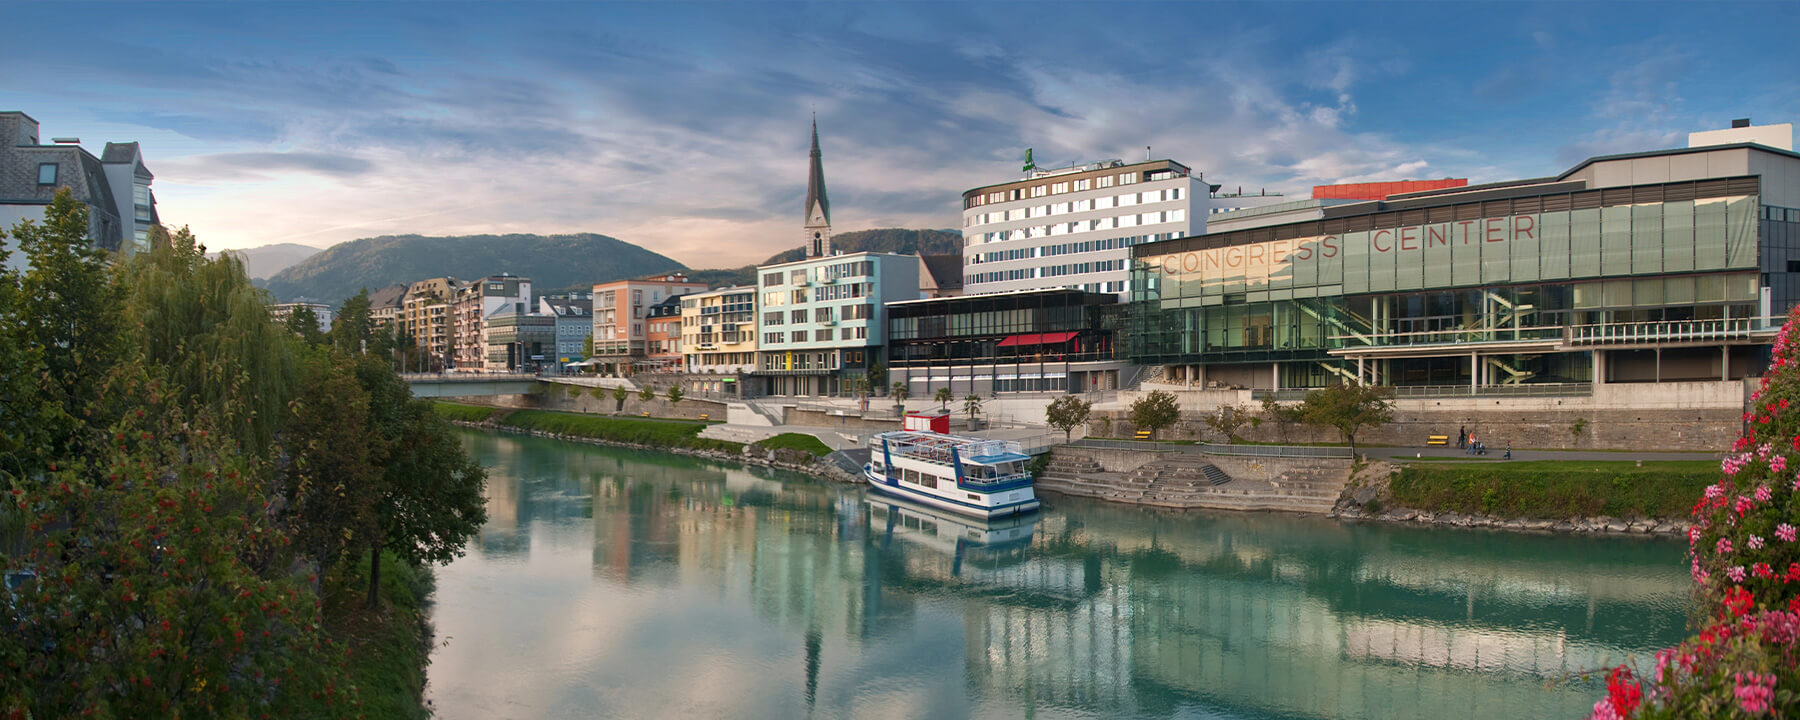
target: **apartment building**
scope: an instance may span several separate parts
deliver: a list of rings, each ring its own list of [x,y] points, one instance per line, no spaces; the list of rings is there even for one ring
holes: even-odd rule
[[[454,365],[454,326],[452,310],[457,291],[463,286],[463,282],[452,277],[441,277],[411,283],[402,299],[401,324],[403,332],[415,342],[429,360],[429,370],[440,370]]]
[[[670,297],[704,291],[708,287],[703,283],[690,281],[684,273],[675,272],[598,284],[593,287],[593,332],[594,359],[600,361],[601,371],[608,373],[629,372],[632,363],[645,357],[647,350],[647,322],[649,309]]]
[[[646,312],[646,346],[644,359],[636,362],[636,369],[640,371],[679,371],[683,367],[681,313],[681,304],[685,296],[669,296]]]
[[[758,374],[763,376],[763,394],[784,395],[846,394],[851,391],[850,381],[867,374],[871,366],[881,361],[879,349],[884,343],[886,326],[885,303],[919,298],[919,258],[911,255],[866,252],[846,255],[830,255],[759,267],[757,340]]]
[[[145,166],[138,142],[107,143],[98,158],[80,146],[80,138],[53,138],[49,144],[40,143],[40,123],[21,111],[0,111],[0,228],[10,228],[22,219],[42,220],[44,210],[59,189],[68,189],[75,199],[89,206],[89,236],[94,247],[129,255],[149,247],[149,229],[159,222],[151,187],[154,177]],[[9,261],[16,265],[22,261],[16,256]]]
[[[757,288],[753,286],[733,286],[682,297],[681,319],[682,347],[689,373],[707,374],[735,374],[752,372],[756,369],[757,332]]]
[[[555,317],[556,335],[555,353],[559,364],[578,362],[586,358],[585,343],[593,329],[591,294],[583,291],[539,298],[538,313]]]
[[[522,313],[531,305],[531,280],[503,273],[470,282],[457,289],[452,308],[453,336],[453,366],[457,371],[505,371],[509,366],[489,366],[488,359],[487,318],[503,308],[513,307],[513,312]]]
[[[284,321],[294,313],[302,309],[309,309],[316,317],[320,332],[330,332],[334,315],[333,308],[328,304],[302,298],[293,302],[277,303],[268,306],[271,318],[279,322]]]

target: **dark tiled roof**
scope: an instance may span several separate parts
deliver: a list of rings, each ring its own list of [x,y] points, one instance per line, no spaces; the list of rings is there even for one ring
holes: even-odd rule
[[[940,289],[958,289],[963,287],[963,271],[962,256],[959,252],[950,254],[922,255],[920,257],[935,286]]]
[[[404,297],[409,286],[405,284],[399,284],[371,292],[369,298],[371,308],[395,307],[401,307]]]

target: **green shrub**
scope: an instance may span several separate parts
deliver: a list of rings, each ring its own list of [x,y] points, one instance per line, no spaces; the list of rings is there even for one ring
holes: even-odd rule
[[[1640,466],[1630,461],[1540,461],[1505,463],[1410,463],[1397,472],[1389,485],[1396,505],[1435,512],[1483,513],[1507,517],[1552,519],[1583,516],[1678,518],[1686,515],[1694,498],[1717,477],[1718,465],[1709,461],[1649,462]]]
[[[694,421],[674,421],[587,415],[583,414],[536,410],[525,410],[511,414],[501,423],[510,427],[613,441],[665,447],[679,447],[740,453],[744,444],[697,437],[709,423]]]
[[[754,443],[755,447],[766,449],[789,449],[806,451],[817,457],[822,457],[830,454],[833,450],[813,435],[801,433],[783,433]]]
[[[441,401],[433,402],[433,409],[436,414],[449,420],[467,422],[481,422],[487,420],[495,412],[495,408],[482,406],[465,405]]]

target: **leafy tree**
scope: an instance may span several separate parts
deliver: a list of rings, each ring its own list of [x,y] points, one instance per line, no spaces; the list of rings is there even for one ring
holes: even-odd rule
[[[933,400],[940,403],[940,410],[947,409],[947,403],[954,399],[953,391],[947,387],[938,389],[935,394]]]
[[[852,383],[852,390],[859,400],[866,399],[872,392],[872,382],[868,376],[861,376],[854,379]]]
[[[309,345],[321,344],[325,339],[325,335],[320,329],[320,323],[317,314],[309,307],[303,305],[293,310],[285,319],[284,324],[287,329]]]
[[[647,384],[641,386],[638,395],[638,399],[642,402],[648,403],[655,399],[655,394],[653,389]]]
[[[284,432],[284,449],[288,461],[281,471],[282,491],[292,522],[296,545],[328,571],[348,553],[362,549],[357,539],[375,535],[373,508],[380,495],[382,439],[370,430],[370,397],[351,367],[350,360],[333,349],[319,348],[306,365],[302,390],[294,402]]]
[[[447,562],[461,555],[468,539],[474,537],[486,521],[484,492],[486,476],[484,468],[468,455],[450,423],[432,411],[429,400],[406,400],[400,410],[398,441],[391,446],[385,458],[382,489],[376,509],[378,531],[369,544],[371,570],[367,606],[376,608],[380,583],[380,561],[385,550],[414,565]]]
[[[982,400],[978,395],[970,394],[963,399],[963,410],[969,417],[972,424],[981,411]]]
[[[1245,407],[1238,405],[1223,405],[1202,418],[1205,424],[1217,432],[1225,436],[1228,444],[1238,441],[1237,433],[1246,425],[1252,425],[1259,424],[1260,420],[1251,414]]]
[[[594,357],[593,335],[590,333],[585,336],[583,343],[583,358],[585,359]]]
[[[1153,438],[1158,431],[1173,425],[1179,420],[1180,414],[1176,398],[1173,393],[1159,390],[1144,395],[1131,405],[1129,417],[1132,425],[1141,430],[1149,430]]]
[[[88,209],[65,188],[57,191],[40,224],[27,220],[16,225],[11,233],[30,266],[19,281],[17,337],[41,354],[42,380],[47,400],[60,405],[66,417],[83,418],[90,411],[89,404],[98,399],[100,384],[122,357],[121,339],[124,328],[120,312],[122,294],[107,264],[107,253],[90,246]],[[73,433],[58,432],[50,452],[54,455],[71,453],[78,439]]]
[[[679,384],[673,384],[668,390],[666,397],[671,404],[678,403],[683,399],[684,394]]]
[[[372,311],[367,291],[365,287],[360,292],[346,300],[334,318],[329,337],[333,345],[346,354],[361,355],[368,351],[373,332]]]
[[[909,388],[907,382],[896,381],[891,385],[890,392],[896,403],[903,405],[910,396]]]
[[[612,389],[611,394],[616,403],[615,408],[615,413],[622,412],[624,403],[630,395],[629,391],[625,388],[621,386]]]
[[[9,252],[4,242],[0,242],[0,480],[10,473],[22,477],[31,476],[48,467],[58,431],[67,432],[76,425],[60,404],[47,400],[39,390],[38,383],[43,371],[42,349],[28,341],[23,315],[19,273],[8,268]],[[0,512],[0,528],[6,527],[6,518]],[[7,234],[0,228],[0,240]]]
[[[248,281],[239,258],[231,252],[210,260],[187,227],[170,233],[157,228],[150,252],[137,255],[124,267],[125,313],[135,327],[134,350],[144,363],[165,367],[170,386],[184,395],[189,415],[207,415],[251,450],[260,454],[270,449],[299,379],[295,338],[269,320],[265,293]],[[309,336],[318,336],[316,325],[308,326]]]
[[[1064,395],[1049,404],[1046,409],[1046,416],[1048,424],[1065,432],[1065,442],[1071,438],[1073,428],[1085,424],[1090,416],[1092,403],[1076,395]]]
[[[1383,386],[1352,384],[1348,385],[1335,385],[1307,392],[1301,407],[1302,416],[1307,423],[1337,429],[1352,449],[1352,455],[1356,453],[1355,436],[1364,427],[1377,427],[1391,421],[1393,413],[1393,388]]]
[[[57,465],[39,489],[14,486],[4,502],[31,516],[32,541],[21,555],[0,555],[0,570],[31,570],[32,579],[8,600],[5,641],[0,646],[0,717],[247,717],[264,714],[306,718],[353,710],[357,695],[341,663],[345,651],[324,634],[308,576],[292,571],[286,537],[267,511],[265,487],[229,436],[213,431],[207,418],[184,415],[181,393],[133,363],[101,377],[102,389],[115,401],[135,408],[104,431],[109,443],[75,465]]]
[[[1261,417],[1268,421],[1273,422],[1277,425],[1282,442],[1287,442],[1289,428],[1293,425],[1303,421],[1301,409],[1297,406],[1283,405],[1272,396],[1268,396],[1261,401]]]

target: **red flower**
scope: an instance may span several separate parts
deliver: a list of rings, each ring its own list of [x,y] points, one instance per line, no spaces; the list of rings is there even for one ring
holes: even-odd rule
[[[1608,689],[1609,699],[1616,714],[1620,717],[1628,717],[1631,712],[1641,704],[1642,689],[1633,678],[1630,670],[1621,664],[1608,674]]]

